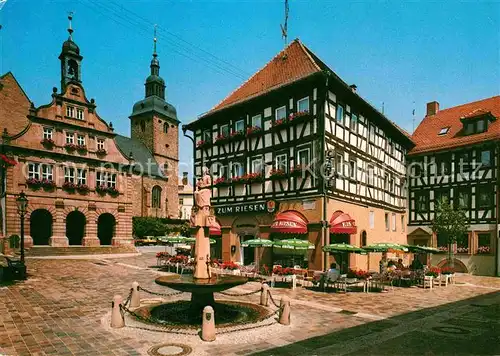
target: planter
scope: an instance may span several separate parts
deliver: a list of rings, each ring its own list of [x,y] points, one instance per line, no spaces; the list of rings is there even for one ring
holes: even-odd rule
[[[64,146],[66,150],[71,151],[72,151],[76,150],[77,146],[74,144],[65,144],[65,146]]]
[[[53,140],[49,139],[43,139],[41,142],[41,143],[44,147],[48,149],[52,149],[55,145],[55,142]]]
[[[107,154],[107,151],[103,149],[98,150],[96,151],[96,155],[101,156],[103,156]]]

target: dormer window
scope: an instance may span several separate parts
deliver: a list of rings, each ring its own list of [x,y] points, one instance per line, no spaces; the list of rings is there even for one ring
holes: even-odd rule
[[[75,108],[73,106],[69,106],[69,104],[66,108],[66,116],[69,117],[74,118],[75,116]]]
[[[79,108],[77,108],[76,111],[76,118],[80,120],[83,120],[84,118],[84,110]]]
[[[466,135],[470,135],[474,133],[474,124],[473,122],[469,122],[464,124],[464,130]]]
[[[440,128],[442,129],[440,130],[438,135],[444,135],[448,133],[450,128],[451,127],[442,127],[444,128]]]
[[[486,120],[479,120],[476,125],[477,133],[481,133],[486,131]]]

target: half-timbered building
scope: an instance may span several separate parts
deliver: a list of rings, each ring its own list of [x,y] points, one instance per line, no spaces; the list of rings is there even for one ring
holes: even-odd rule
[[[316,247],[309,252],[280,249],[259,249],[260,258],[268,262],[287,264],[308,264],[310,268],[321,269],[335,257],[323,256],[322,246],[329,243],[340,242],[362,245],[379,241],[406,242],[406,194],[404,186],[406,151],[413,146],[411,138],[359,95],[354,85],[349,85],[338,76],[299,40],[295,40],[259,71],[213,108],[185,127],[193,132],[196,139],[195,159],[196,175],[200,175],[202,167],[210,168],[213,178],[213,199],[214,211],[222,227],[222,259],[250,263],[257,257],[252,249],[240,247],[243,241],[255,237],[277,239],[297,237],[309,240]],[[373,255],[373,260],[368,261],[366,256],[352,256],[347,264],[364,268],[378,269],[377,255]]]
[[[428,103],[426,115],[412,136],[416,145],[408,154],[409,172],[409,219],[408,236],[411,243],[436,246],[444,250],[448,249],[446,239],[432,232],[430,226],[434,217],[436,206],[444,197],[455,207],[464,209],[470,224],[469,232],[453,246],[456,253],[455,267],[461,271],[493,276],[498,269],[498,224],[499,178],[500,110],[500,95],[490,98],[442,110],[436,101]],[[447,257],[442,255],[433,255],[431,263],[441,265],[445,264]]]

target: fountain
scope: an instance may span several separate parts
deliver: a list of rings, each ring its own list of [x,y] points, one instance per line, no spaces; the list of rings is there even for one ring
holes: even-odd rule
[[[205,166],[203,172],[203,177],[198,180],[197,188],[194,194],[195,202],[190,219],[191,227],[196,236],[195,249],[195,258],[193,275],[181,275],[180,277],[164,276],[154,279],[157,284],[179,291],[191,293],[191,301],[180,301],[164,304],[148,309],[146,313],[159,323],[182,325],[199,325],[202,317],[202,311],[205,306],[212,306],[215,312],[217,324],[254,321],[266,317],[268,313],[267,309],[254,304],[232,301],[216,302],[213,294],[236,286],[244,284],[249,280],[245,277],[239,276],[224,276],[212,275],[210,268],[210,253],[209,228],[217,224],[210,205],[212,180]]]

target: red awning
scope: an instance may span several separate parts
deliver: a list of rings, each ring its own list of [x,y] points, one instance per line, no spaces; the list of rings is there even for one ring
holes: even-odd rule
[[[355,220],[351,218],[348,214],[341,211],[337,211],[333,213],[333,214],[330,220],[330,233],[356,234],[357,230]]]
[[[278,233],[292,233],[307,234],[307,221],[300,213],[293,211],[285,211],[277,215],[271,227],[271,232]]]
[[[220,236],[222,235],[221,228],[220,224],[216,221],[213,225],[209,227],[209,235],[212,236]]]

